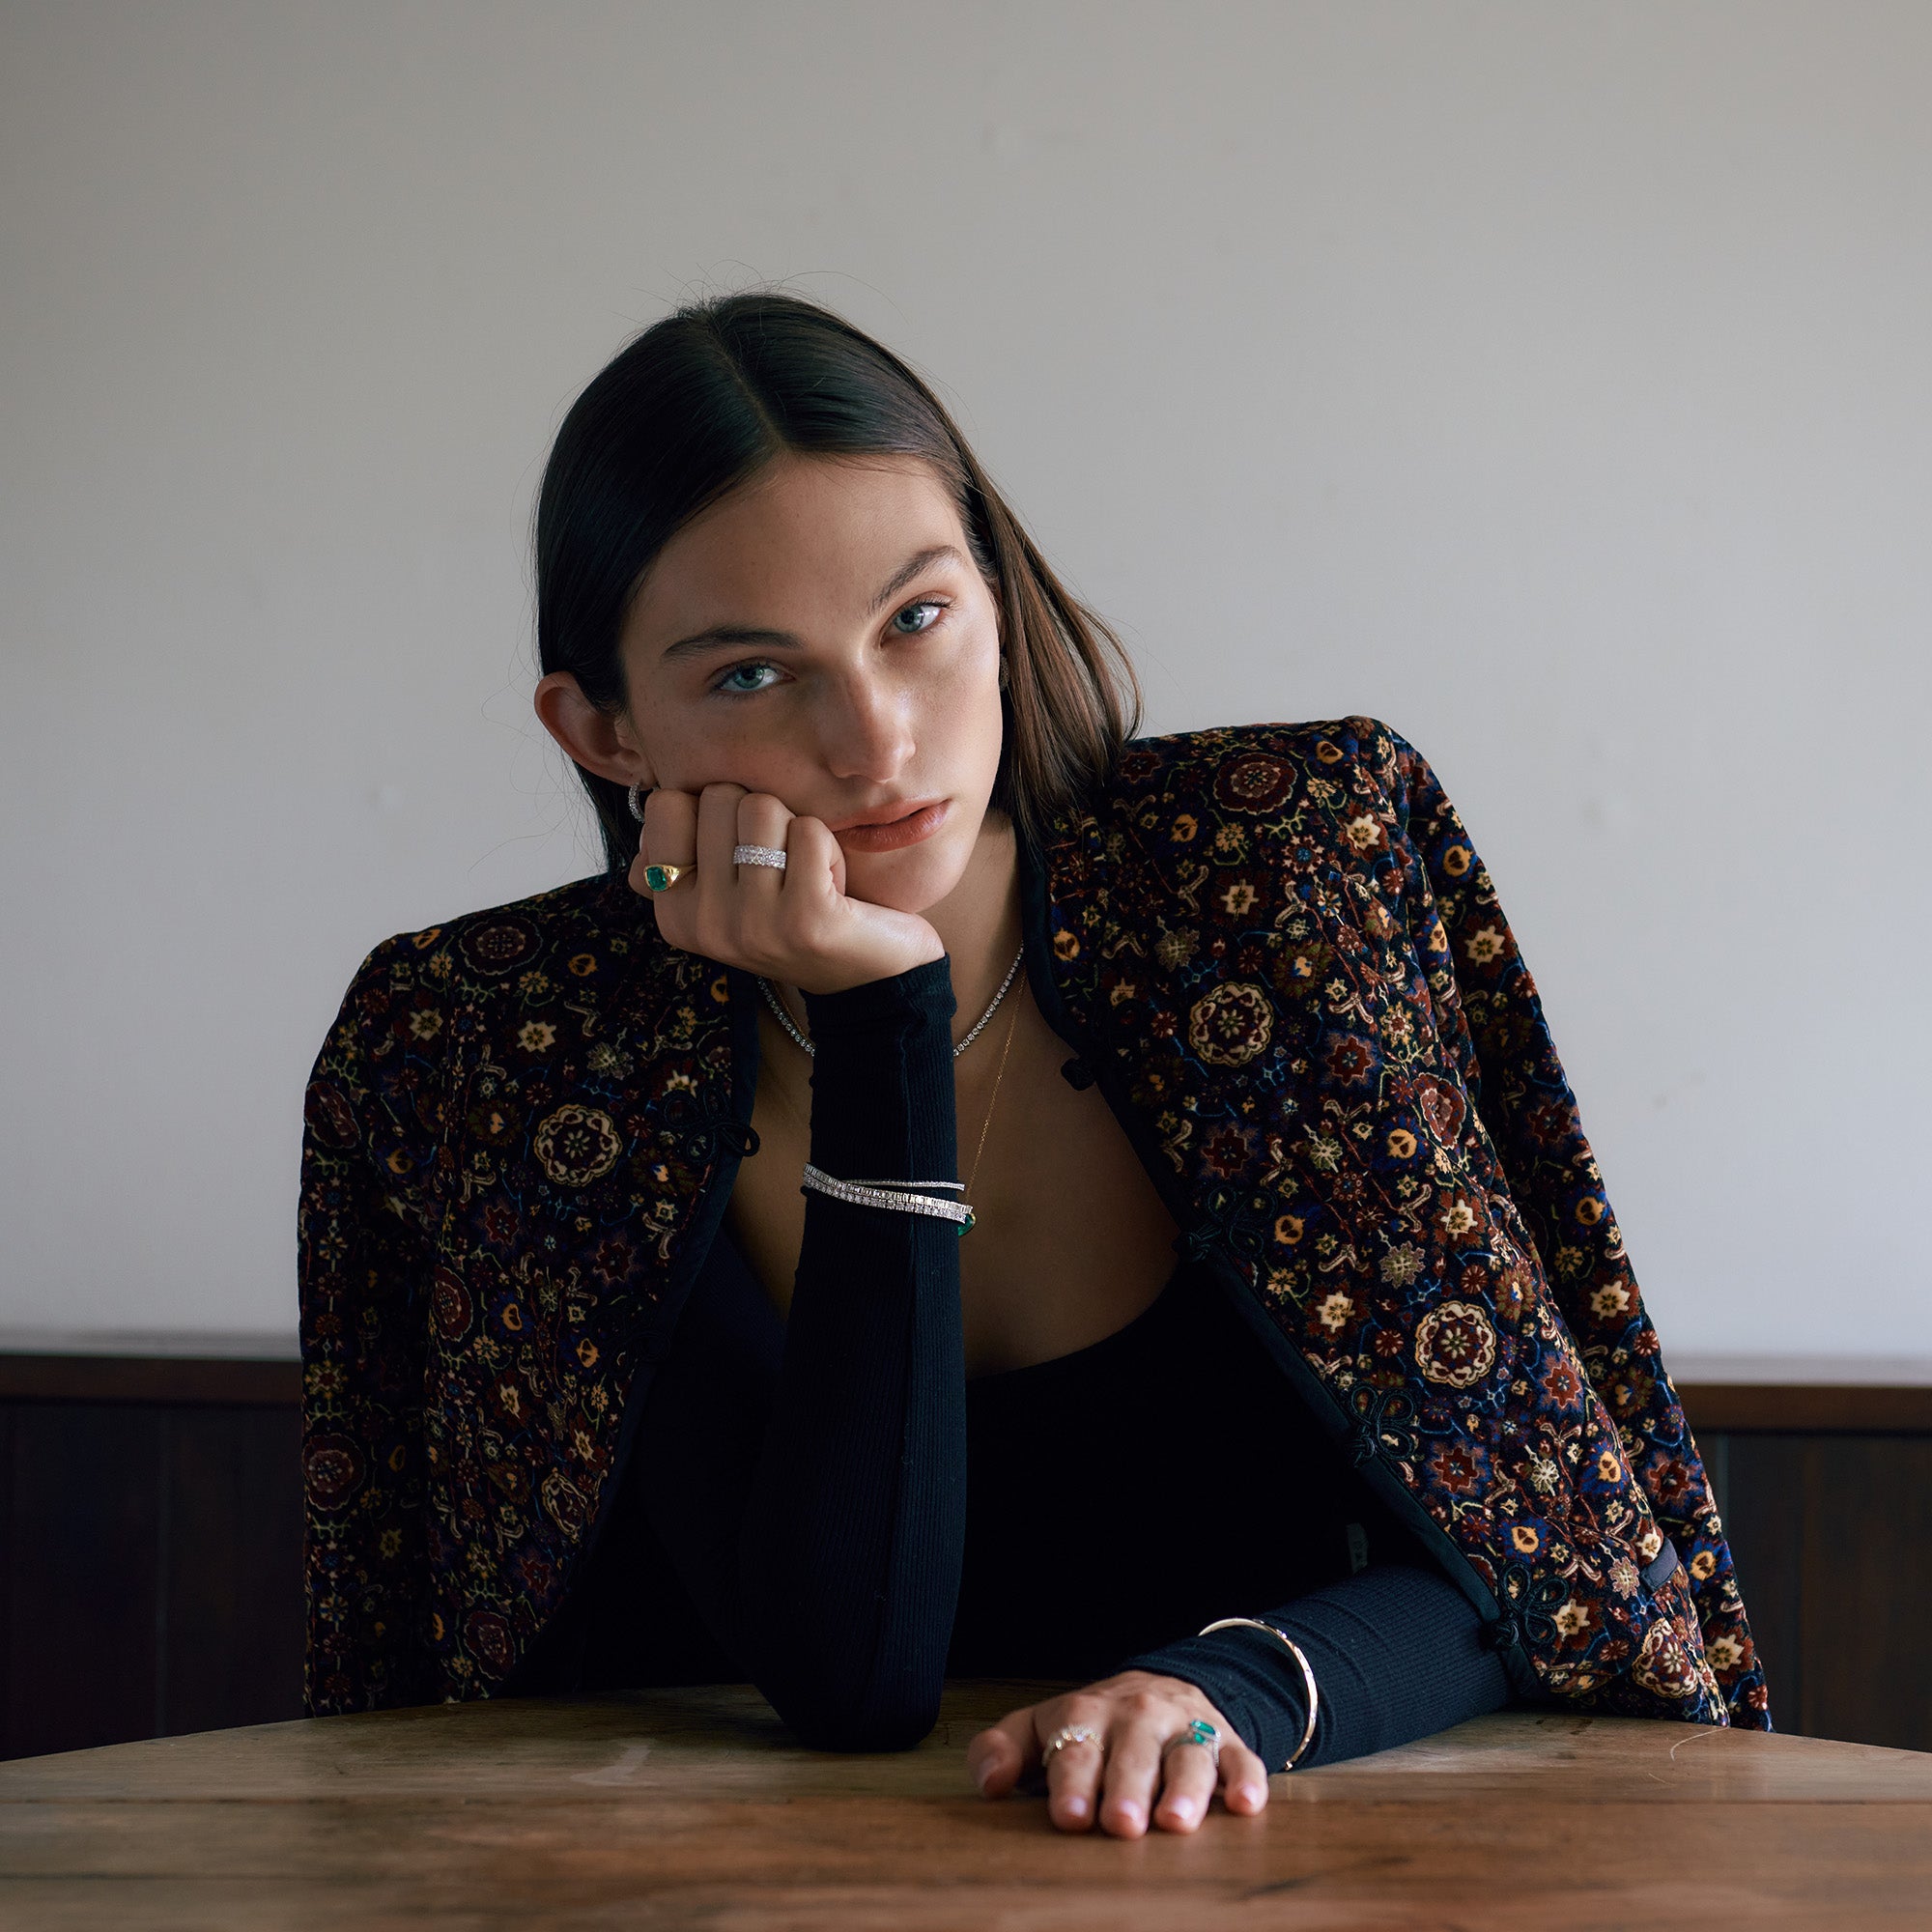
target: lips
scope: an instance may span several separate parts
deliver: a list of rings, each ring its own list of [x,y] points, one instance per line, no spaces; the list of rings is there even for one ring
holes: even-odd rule
[[[950,811],[950,801],[943,799],[916,809],[899,817],[880,823],[851,825],[834,832],[842,848],[849,852],[880,852],[897,849],[923,841],[940,829]]]

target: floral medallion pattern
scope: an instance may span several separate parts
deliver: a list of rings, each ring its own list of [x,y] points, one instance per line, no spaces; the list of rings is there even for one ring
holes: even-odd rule
[[[1483,1381],[1496,1362],[1497,1342],[1494,1327],[1482,1308],[1470,1303],[1451,1300],[1433,1308],[1417,1324],[1414,1349],[1416,1363],[1426,1379],[1456,1389],[1469,1388]]]
[[[1425,761],[1384,725],[1357,720],[1204,732],[1130,745],[1105,796],[1056,827],[1030,862],[1029,970],[1042,1008],[1087,1062],[1195,1249],[1245,1282],[1372,1481],[1436,1528],[1493,1606],[1492,1635],[1521,1678],[1581,1708],[1767,1726],[1767,1696],[1720,1525],[1530,980],[1473,844]],[[493,1692],[559,1605],[616,1464],[623,1417],[701,1259],[696,1236],[742,1144],[732,1074],[755,1001],[715,965],[668,950],[617,872],[383,944],[357,973],[318,1061],[307,1100],[300,1226],[311,1707],[321,1713]]]
[[[1265,1049],[1270,1039],[1273,1012],[1265,991],[1259,986],[1236,983],[1218,986],[1198,1001],[1189,1015],[1188,1041],[1203,1062],[1212,1065],[1234,1066],[1242,1065]]]
[[[622,1144],[608,1113],[573,1104],[555,1109],[534,1131],[532,1149],[549,1179],[567,1186],[583,1187],[609,1173],[622,1153]]]

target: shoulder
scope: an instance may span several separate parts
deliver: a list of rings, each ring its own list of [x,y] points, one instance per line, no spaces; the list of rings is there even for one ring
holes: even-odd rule
[[[1418,777],[1428,769],[1409,742],[1383,722],[1364,715],[1341,719],[1232,725],[1132,741],[1123,749],[1109,788],[1110,803],[1126,808],[1187,798],[1225,811],[1264,812],[1279,809],[1314,781],[1318,799],[1329,793],[1375,791],[1401,810]]]
[[[603,872],[520,900],[469,912],[441,923],[392,935],[370,950],[349,984],[331,1040],[358,1043],[366,1050],[390,1037],[415,1054],[431,1058],[447,1039],[456,1014],[488,1016],[510,1008],[539,1008],[573,990],[592,998],[627,974],[637,953],[656,944],[655,927],[621,875]]]

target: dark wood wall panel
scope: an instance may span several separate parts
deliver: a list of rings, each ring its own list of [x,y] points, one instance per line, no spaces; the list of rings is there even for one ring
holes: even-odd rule
[[[178,1364],[0,1355],[0,1757],[298,1717],[302,1633],[298,1438],[295,1364],[225,1360]],[[1863,1391],[1685,1390],[1685,1399],[1719,1494],[1781,1731],[1932,1750],[1932,1436],[1922,1390],[1893,1391],[1889,1409]],[[1882,1412],[1892,1430],[1855,1426]]]
[[[301,1634],[298,1416],[295,1409],[25,1402],[0,1408],[0,1756],[18,1756],[300,1716]]]
[[[1779,1730],[1802,1731],[1803,1534],[1798,1501],[1803,1492],[1803,1437],[1736,1435],[1721,1439],[1726,1481],[1719,1502],[1754,1639],[1766,1671],[1774,1725]]]
[[[172,1428],[166,1474],[169,1530],[166,1553],[161,1734],[168,1735],[301,1716],[302,1630],[298,1412],[292,1410],[219,1408],[181,1411]]]
[[[9,1548],[3,1568],[11,1643],[6,1659],[6,1755],[22,1755],[121,1742],[157,1733],[160,1718],[156,1665],[164,1446],[170,1414],[161,1408],[24,1404],[14,1410]]]
[[[1932,1748],[1932,1438],[1828,1435],[1805,1446],[1803,1725],[1806,1732],[1913,1748]]]
[[[1737,1434],[1721,1439],[1726,1493],[1722,1507],[1753,1634],[1765,1665],[1776,1728],[1799,1734],[1932,1751],[1932,1647],[1926,1640],[1932,1599],[1932,1435],[1833,1435]]]

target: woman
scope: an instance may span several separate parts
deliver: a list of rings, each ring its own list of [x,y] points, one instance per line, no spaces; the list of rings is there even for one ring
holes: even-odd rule
[[[1060,586],[926,386],[875,342],[803,301],[753,294],[684,310],[634,341],[584,391],[558,434],[538,506],[539,717],[583,776],[609,852],[604,875],[380,946],[355,979],[310,1087],[302,1212],[312,1708],[327,1713],[440,1696],[750,1678],[811,1745],[903,1748],[929,1730],[947,1673],[1075,1681],[972,1740],[968,1768],[989,1797],[1043,1763],[1056,1825],[1130,1835],[1265,1804],[1268,1772],[1386,1747],[1522,1696],[1715,1723],[1768,1724],[1764,1690],[1716,1514],[1523,965],[1461,821],[1414,749],[1374,721],[1243,727],[1130,743],[1132,679],[1110,635]]]

